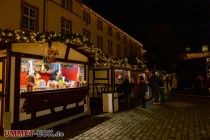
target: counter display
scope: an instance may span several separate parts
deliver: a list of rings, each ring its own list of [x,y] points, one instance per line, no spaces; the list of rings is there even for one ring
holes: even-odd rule
[[[40,91],[47,90],[52,90],[61,89],[72,88],[85,87],[86,85],[85,81],[84,80],[84,66],[81,64],[66,63],[60,62],[53,63],[47,64],[44,63],[43,60],[36,59],[22,58],[21,61],[20,82],[20,91],[21,93],[26,92]]]
[[[89,88],[85,87],[81,87],[83,88],[64,89],[51,91],[45,90],[47,91],[42,91],[26,92],[21,94],[21,98],[25,99],[25,101],[21,110],[21,112],[32,113],[48,109],[50,109],[53,113],[54,112],[56,111],[52,111],[56,107],[63,106],[64,108],[69,104],[73,103],[77,103],[85,99],[85,98],[88,94],[88,92]]]

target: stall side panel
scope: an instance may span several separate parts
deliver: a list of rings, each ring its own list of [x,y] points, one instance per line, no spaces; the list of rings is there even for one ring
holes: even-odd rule
[[[15,88],[14,90],[15,84],[15,57],[12,57],[11,59],[11,63],[10,78],[10,105],[11,119],[11,123],[15,122],[14,121],[14,106],[15,108],[14,102],[14,98]]]
[[[95,97],[99,97],[100,98],[103,91],[104,91],[105,87],[105,86],[109,85],[109,69],[103,69],[99,70],[96,70],[94,74],[95,77],[94,82],[94,87],[95,85],[94,92],[96,93]]]
[[[5,108],[5,101],[4,94],[5,96],[4,90],[5,92],[4,88],[5,74],[5,59],[0,59],[0,134],[3,134],[3,124],[4,126],[3,121],[4,118],[3,117],[5,109],[4,106]]]

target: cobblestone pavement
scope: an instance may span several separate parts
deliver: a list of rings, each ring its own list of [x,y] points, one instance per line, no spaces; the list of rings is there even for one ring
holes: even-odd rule
[[[89,118],[85,118],[80,121],[74,122],[68,122],[53,129],[56,131],[61,131],[65,133],[65,136],[59,140],[210,140],[210,97],[202,97],[178,96],[160,105],[153,105],[151,101],[147,102],[147,108],[143,108],[137,107],[127,110],[116,113],[101,114]]]

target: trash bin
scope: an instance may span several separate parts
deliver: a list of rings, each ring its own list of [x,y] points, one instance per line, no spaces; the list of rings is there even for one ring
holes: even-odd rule
[[[118,97],[118,93],[117,92],[111,93],[113,92],[107,92],[109,93],[104,93],[102,94],[103,108],[103,112],[108,112],[113,113],[118,111],[119,109]]]

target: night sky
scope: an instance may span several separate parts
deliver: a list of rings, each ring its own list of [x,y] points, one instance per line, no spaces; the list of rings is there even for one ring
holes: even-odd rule
[[[185,47],[190,47],[191,51],[195,51],[200,52],[203,44],[210,46],[210,32],[210,0],[144,0],[134,0],[130,1],[124,0],[84,0],[84,3],[101,15],[113,23],[136,39],[144,45],[144,47],[148,52],[150,58],[158,58],[158,61],[162,61],[171,56],[184,52]]]

